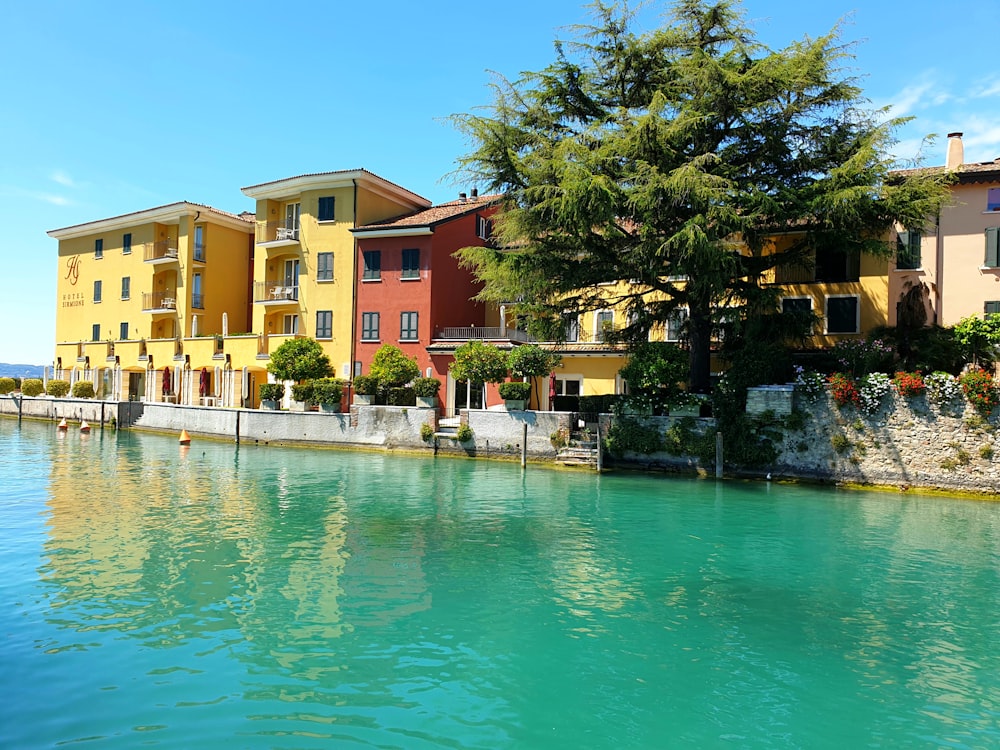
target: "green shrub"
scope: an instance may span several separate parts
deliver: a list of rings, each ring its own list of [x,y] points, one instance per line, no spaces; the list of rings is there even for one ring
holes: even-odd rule
[[[838,433],[831,437],[831,444],[833,448],[838,454],[842,454],[848,451],[853,446],[850,440],[847,436]]]
[[[326,405],[339,405],[343,396],[344,384],[342,380],[335,378],[324,378],[315,380],[312,383],[313,389],[312,398],[315,403]]]
[[[40,395],[45,391],[42,379],[32,378],[27,378],[22,383],[21,389],[23,395],[34,397]]]
[[[621,401],[621,397],[617,394],[601,394],[597,395],[580,396],[578,409],[580,412],[602,414],[609,414],[615,412]]]
[[[378,393],[379,383],[378,378],[371,375],[356,376],[353,380],[353,389],[356,394],[361,395],[369,395],[373,396]]]
[[[95,397],[95,392],[93,382],[81,380],[72,385],[72,394],[74,398],[90,399]]]
[[[992,460],[994,453],[994,448],[990,445],[982,445],[979,449],[979,453],[980,457],[986,460]]]
[[[261,401],[281,401],[284,395],[284,385],[281,383],[265,383],[260,385],[259,390]]]
[[[13,378],[9,377],[0,377],[0,395],[5,395],[10,393],[15,390],[16,384]]]
[[[442,384],[439,379],[431,377],[422,377],[413,380],[413,390],[415,395],[422,398],[430,398],[437,397]]]
[[[664,448],[663,439],[658,429],[641,424],[637,420],[627,417],[614,419],[609,430],[605,445],[611,454],[619,457],[628,452],[644,454],[652,454]]]
[[[312,403],[315,401],[314,394],[314,381],[310,380],[302,383],[294,384],[291,388],[292,398],[296,401],[308,403]]]
[[[374,353],[370,367],[370,375],[376,378],[382,386],[387,388],[400,387],[418,377],[420,373],[420,369],[415,357],[408,357],[396,346],[389,344],[384,344]]]
[[[508,382],[500,383],[498,387],[499,395],[505,400],[521,400],[526,401],[529,399],[531,391],[531,383],[513,381],[515,382]]]
[[[420,432],[421,439],[425,442],[429,442],[433,439],[434,435],[434,430],[430,424],[425,423],[421,425]]]
[[[467,442],[473,439],[473,431],[467,423],[463,423],[458,428],[456,432],[456,436],[459,442]]]
[[[329,359],[318,342],[308,337],[287,340],[271,353],[267,369],[277,380],[306,381],[304,380],[326,377],[333,373]]]
[[[390,406],[415,406],[416,400],[413,387],[389,387],[385,393],[386,404]]]
[[[54,379],[49,381],[47,387],[47,391],[48,395],[58,398],[64,397],[70,393],[70,383],[65,380]]]

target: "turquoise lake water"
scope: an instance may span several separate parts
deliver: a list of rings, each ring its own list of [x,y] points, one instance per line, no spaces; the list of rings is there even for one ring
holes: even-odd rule
[[[560,471],[501,463],[248,446],[197,440],[186,450],[172,437],[128,433],[58,434],[54,425],[0,421],[0,747],[341,748],[1000,748],[1000,503],[806,487]]]

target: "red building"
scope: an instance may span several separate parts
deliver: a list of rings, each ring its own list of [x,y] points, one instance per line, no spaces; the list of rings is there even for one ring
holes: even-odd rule
[[[491,229],[491,216],[496,212],[496,196],[479,197],[474,192],[470,198],[465,197],[399,218],[370,224],[353,229],[358,253],[355,334],[355,374],[367,374],[374,354],[385,343],[396,345],[408,356],[415,357],[424,376],[436,377],[442,381],[440,400],[448,411],[464,404],[464,393],[449,392],[448,368],[455,347],[471,338],[480,338],[486,322],[485,304],[472,299],[481,289],[469,270],[461,269],[454,254],[460,248],[487,244]]]

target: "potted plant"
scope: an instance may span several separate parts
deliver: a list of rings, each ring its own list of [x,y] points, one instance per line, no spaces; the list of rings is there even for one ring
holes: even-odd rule
[[[260,392],[261,408],[269,410],[278,410],[280,407],[280,403],[284,395],[284,384],[280,383],[265,383],[260,385],[259,392]]]
[[[431,408],[438,406],[438,395],[441,385],[441,381],[436,378],[427,377],[416,378],[413,382],[413,390],[416,397],[416,406]]]
[[[326,378],[313,381],[313,399],[319,405],[320,411],[328,413],[338,413],[341,409],[341,400],[343,393],[344,384],[342,380],[335,378]]]
[[[354,404],[361,405],[369,405],[373,403],[373,398],[378,393],[379,382],[378,378],[370,375],[366,376],[362,375],[354,378],[353,382],[354,400]]]
[[[525,410],[531,391],[531,384],[523,382],[505,382],[499,384],[498,389],[499,395],[504,399],[507,410]]]
[[[314,380],[307,380],[307,381],[292,385],[292,398],[293,400],[292,409],[296,411],[310,411],[315,401],[314,394]]]

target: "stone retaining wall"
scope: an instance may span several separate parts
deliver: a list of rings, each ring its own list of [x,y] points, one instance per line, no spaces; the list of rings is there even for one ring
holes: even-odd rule
[[[827,396],[814,401],[796,400],[803,428],[796,430],[784,428],[777,462],[752,473],[782,477],[914,488],[920,487],[1000,495],[1000,444],[997,439],[997,413],[984,420],[965,401],[943,406],[931,404],[925,396],[907,399],[893,393],[876,415],[868,416],[853,408],[839,410]],[[436,409],[380,406],[353,407],[350,414],[305,413],[185,406],[143,403],[135,428],[228,437],[245,442],[284,444],[321,444],[448,453],[473,456],[519,458],[527,427],[527,455],[534,460],[554,460],[557,452],[550,438],[556,432],[570,430],[572,414],[559,412],[463,411],[462,418],[473,430],[473,439],[465,443],[443,438],[427,441],[421,438],[422,425],[438,426]],[[95,429],[130,404],[89,400],[0,396],[0,415],[24,417],[57,421],[65,417],[75,424],[86,418]],[[629,455],[607,464],[635,468],[714,472],[714,466],[702,466],[692,457],[661,454]],[[665,417],[640,420],[665,432],[676,419]],[[697,430],[715,432],[714,419],[696,419]],[[602,434],[606,434],[610,417],[602,416]]]

